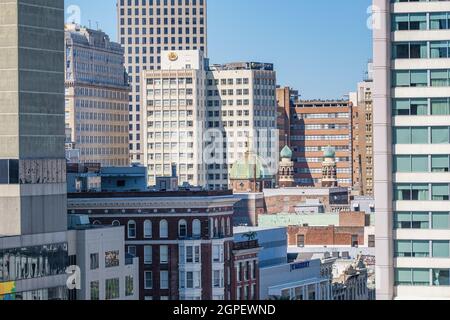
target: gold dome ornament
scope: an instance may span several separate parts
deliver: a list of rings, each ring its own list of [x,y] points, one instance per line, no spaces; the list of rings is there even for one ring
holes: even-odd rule
[[[178,55],[174,52],[170,52],[172,53],[169,53],[168,57],[170,61],[173,61],[171,62],[178,60]]]

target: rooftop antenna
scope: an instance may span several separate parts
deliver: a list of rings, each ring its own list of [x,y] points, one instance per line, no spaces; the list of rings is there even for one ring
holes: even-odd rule
[[[91,29],[91,20],[88,20],[89,24],[89,29]]]

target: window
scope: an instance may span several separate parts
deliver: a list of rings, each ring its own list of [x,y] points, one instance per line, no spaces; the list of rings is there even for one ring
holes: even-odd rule
[[[449,258],[450,256],[450,242],[448,241],[432,241],[432,245],[433,255],[434,258]]]
[[[431,171],[434,172],[449,172],[450,165],[449,164],[449,156],[447,155],[442,155],[444,156],[438,155],[433,155],[432,158],[432,167]]]
[[[433,127],[431,128],[432,144],[447,144],[450,142],[449,137],[449,128],[447,127]]]
[[[168,262],[168,250],[169,250],[167,245],[162,245],[164,246],[160,246],[160,263],[163,264],[167,264]]]
[[[375,235],[369,235],[368,240],[368,244],[369,248],[375,248],[376,241],[375,240]]]
[[[429,201],[429,186],[425,184],[415,184],[411,185],[405,184],[396,184],[395,187],[395,201]]]
[[[429,162],[428,156],[394,156],[394,168],[395,172],[429,172],[429,165],[428,160]]]
[[[430,257],[430,250],[429,241],[417,241],[403,240],[395,241],[395,257],[410,257],[421,258]]]
[[[439,212],[433,212],[432,215],[432,228],[438,230],[446,230],[450,229],[450,214],[447,212],[443,213]]]
[[[178,226],[178,233],[180,238],[186,238],[187,236],[187,224],[186,220],[180,220]]]
[[[99,254],[97,253],[93,253],[95,254],[90,254],[90,270],[95,270],[99,269]]]
[[[121,252],[117,251],[110,251],[105,253],[105,268],[108,268],[117,267],[120,265],[119,254]]]
[[[427,42],[409,42],[407,43],[395,43],[393,46],[393,59],[412,59],[427,58],[428,56],[427,47]]]
[[[169,275],[168,271],[161,271],[160,274],[160,289],[165,290],[165,289],[169,289]]]
[[[393,116],[403,116],[424,115],[428,115],[428,103],[427,99],[393,99]]]
[[[150,239],[151,237],[152,239],[152,222],[148,220],[147,219],[144,223],[144,238]]]
[[[430,286],[430,269],[395,269],[395,284],[402,286]]]
[[[97,301],[98,301],[100,297],[99,296],[99,281],[94,281],[90,283],[90,300]]]
[[[405,71],[393,71],[393,86],[398,87],[424,87],[428,86],[428,70],[407,70]]]
[[[440,184],[438,185],[433,185],[432,188],[432,200],[435,201],[448,201],[449,199],[449,185],[447,184]]]
[[[148,290],[153,289],[153,281],[152,272],[150,271],[146,271],[145,273],[144,271],[144,275],[145,289]]]
[[[152,246],[144,246],[144,264],[152,264],[152,257],[153,253]]]
[[[110,300],[117,299],[120,297],[119,283],[120,283],[119,279],[107,279],[105,283],[105,289],[106,295],[105,293],[106,300]]]
[[[200,220],[196,219],[193,222],[192,229],[193,237],[198,238],[202,237],[201,236],[201,224]]]
[[[125,279],[125,296],[129,297],[134,295],[134,283],[133,276],[126,276]]]
[[[168,224],[166,220],[161,220],[160,223],[160,238],[168,238]]]
[[[300,247],[304,247],[305,245],[305,235],[297,235],[297,246]]]
[[[223,271],[219,270],[214,270],[213,275],[213,287],[216,288],[223,288],[224,284],[223,273]]]
[[[433,286],[450,286],[450,269],[434,269],[432,270],[433,278]]]
[[[136,238],[136,225],[135,221],[132,220],[128,222],[128,238]]]
[[[214,245],[213,248],[213,261],[214,263],[218,263],[223,262],[223,246],[219,245]]]

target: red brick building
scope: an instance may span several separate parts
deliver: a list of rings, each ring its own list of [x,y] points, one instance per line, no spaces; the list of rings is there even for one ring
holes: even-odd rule
[[[232,298],[231,274],[234,273],[232,262],[233,252],[233,230],[232,225],[233,207],[236,201],[231,192],[225,191],[215,192],[143,192],[121,193],[89,193],[69,194],[68,208],[70,214],[88,214],[93,224],[126,226],[126,251],[140,258],[140,300],[227,300]]]
[[[259,300],[259,260],[258,256],[260,249],[257,239],[251,241],[239,242],[233,243],[232,258],[231,289],[231,300],[237,301],[242,300],[250,301]]]
[[[370,217],[363,212],[341,212],[339,219],[339,226],[288,226],[288,241],[290,246],[296,246],[300,247],[311,246],[351,246],[355,247],[360,246],[369,246],[369,243],[365,243],[367,238],[365,237],[366,227],[370,225]]]

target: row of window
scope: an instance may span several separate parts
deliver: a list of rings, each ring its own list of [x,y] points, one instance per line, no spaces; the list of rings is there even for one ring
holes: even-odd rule
[[[449,184],[394,184],[394,193],[395,201],[446,201],[450,200],[450,193]]]
[[[211,217],[209,224],[210,236],[213,237],[231,235],[232,231],[231,220],[230,218],[215,219]],[[178,222],[178,238],[200,238],[202,234],[202,228],[201,221],[197,219],[193,220],[190,231],[188,228],[188,224],[186,220],[183,219]],[[152,221],[146,220],[143,224],[143,237],[147,239],[152,239],[154,236],[154,230]],[[159,227],[158,231],[160,239],[167,239],[169,236],[169,226],[167,220],[161,220],[159,223]],[[128,239],[137,239],[137,224],[133,219],[127,222],[127,235]],[[113,221],[113,226],[120,226],[120,221]]]
[[[450,69],[444,69],[442,70],[399,70],[393,71],[392,76],[392,83],[393,87],[445,87],[450,86]]]
[[[407,268],[395,268],[395,285],[400,286],[450,286],[450,269],[425,269],[413,268],[415,269]]]
[[[114,300],[120,298],[120,278],[115,278],[113,279],[105,279],[105,300]],[[91,300],[95,301],[100,300],[100,281],[91,281],[90,284],[90,296]],[[125,297],[134,296],[134,281],[132,276],[125,276]]]
[[[415,42],[393,43],[393,54],[392,59],[429,59],[450,58],[450,41],[430,41],[428,42]]]
[[[403,258],[407,257],[420,258],[450,258],[450,241],[436,241],[408,240],[396,240],[394,244],[395,257]]]
[[[450,172],[450,166],[449,155],[403,155],[399,156],[394,156],[394,172],[404,173],[417,172]]]
[[[450,115],[450,98],[441,98],[423,99],[417,98],[419,99],[393,99],[393,116],[412,116],[435,115]]]
[[[444,30],[450,28],[450,12],[434,12],[432,13],[418,13],[394,14],[392,17],[392,30],[395,31],[420,30]]]
[[[396,127],[393,131],[394,144],[450,144],[450,127]]]
[[[442,230],[446,230],[450,229],[450,212],[394,212],[394,225],[395,229],[427,229]]]

